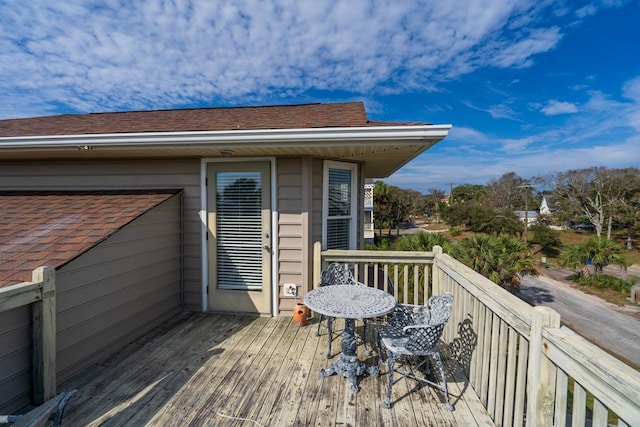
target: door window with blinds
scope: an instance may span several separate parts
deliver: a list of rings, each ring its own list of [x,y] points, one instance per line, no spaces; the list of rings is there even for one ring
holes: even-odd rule
[[[323,237],[324,249],[355,249],[356,241],[357,215],[357,189],[355,184],[357,180],[357,165],[346,163],[327,161],[324,167],[323,205],[324,209]]]
[[[259,290],[262,286],[262,176],[260,172],[232,172],[216,172],[216,184],[217,276],[217,287],[220,289]]]

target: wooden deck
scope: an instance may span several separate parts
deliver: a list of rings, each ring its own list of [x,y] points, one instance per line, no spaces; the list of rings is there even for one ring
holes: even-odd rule
[[[73,426],[143,426],[203,425],[230,426],[453,426],[493,425],[471,389],[454,368],[448,385],[454,412],[447,411],[442,402],[442,393],[430,387],[417,385],[414,380],[402,379],[394,387],[393,408],[385,409],[383,403],[387,388],[387,376],[384,370],[379,378],[366,376],[360,380],[360,393],[350,393],[346,379],[338,376],[323,378],[318,375],[319,369],[327,366],[338,356],[340,337],[334,343],[334,359],[326,360],[327,336],[315,337],[316,327],[313,323],[301,328],[296,327],[291,318],[256,318],[212,315],[185,312],[135,342],[103,363],[92,367],[61,386],[59,390],[78,389],[78,393],[68,404],[63,424]],[[359,353],[368,365],[376,362],[376,356],[365,357],[360,346]]]

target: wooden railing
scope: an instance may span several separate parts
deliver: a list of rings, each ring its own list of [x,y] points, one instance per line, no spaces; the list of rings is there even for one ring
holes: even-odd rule
[[[317,243],[314,249],[314,283],[318,283],[320,271],[332,262],[350,264],[358,281],[390,290],[402,302],[423,304],[430,295],[451,292],[454,296],[454,310],[442,337],[448,346],[449,360],[473,390],[496,425],[505,426],[584,426],[589,419],[593,426],[605,426],[616,423],[620,426],[637,425],[640,421],[640,373],[625,364],[560,324],[560,314],[549,308],[532,306],[467,267],[435,247],[433,252],[322,251]]]
[[[26,305],[32,305],[32,345],[33,363],[32,367],[33,377],[33,403],[41,404],[56,395],[56,347],[55,343],[56,323],[55,288],[55,270],[49,267],[40,267],[32,272],[32,281],[7,286],[0,288],[0,312],[6,311]]]

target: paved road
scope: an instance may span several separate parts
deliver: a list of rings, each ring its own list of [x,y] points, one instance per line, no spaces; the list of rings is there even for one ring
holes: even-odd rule
[[[563,323],[584,337],[629,363],[640,369],[640,307],[619,308],[595,296],[586,294],[572,287],[568,284],[545,276],[535,278],[527,276],[522,279],[521,294],[522,298],[536,305],[542,305],[551,307],[559,313]]]

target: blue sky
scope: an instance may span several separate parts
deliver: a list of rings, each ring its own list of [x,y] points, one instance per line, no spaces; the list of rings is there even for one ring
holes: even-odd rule
[[[424,122],[453,125],[450,136],[391,176],[386,183],[425,192],[430,188],[448,189],[451,184],[482,184],[512,170],[525,179],[550,172],[595,166],[640,168],[640,2],[619,0],[568,1],[559,0],[337,1],[179,1],[96,1],[0,0],[0,118],[26,117],[66,113],[319,102],[364,101],[370,118],[378,120]]]

